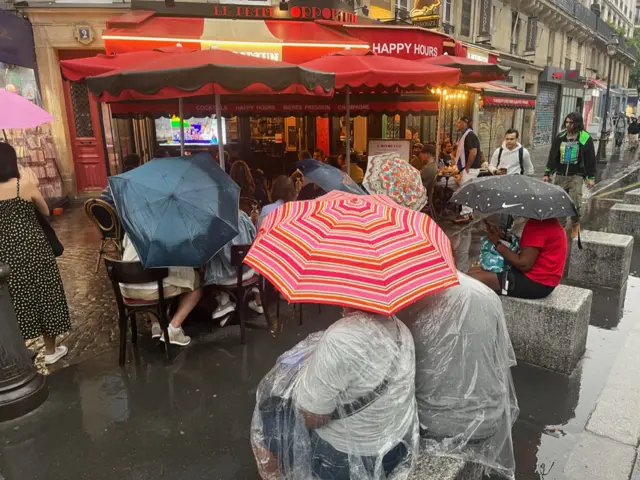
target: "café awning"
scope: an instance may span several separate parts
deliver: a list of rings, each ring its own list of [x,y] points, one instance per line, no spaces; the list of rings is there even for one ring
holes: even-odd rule
[[[529,94],[513,88],[491,82],[467,83],[467,87],[476,92],[482,94],[483,108],[487,109],[491,108],[495,109],[499,108],[514,109],[535,109],[536,103],[536,95]]]
[[[286,60],[283,49],[296,49],[296,54],[304,56],[305,51],[318,51],[314,56],[320,56],[326,52],[344,49],[369,49],[368,43],[345,33],[327,27],[315,22],[275,20],[255,20],[179,17],[158,17],[154,12],[136,11],[133,15],[129,13],[109,20],[103,36],[108,53],[117,53],[180,44],[185,47],[203,49],[218,48],[274,60]]]

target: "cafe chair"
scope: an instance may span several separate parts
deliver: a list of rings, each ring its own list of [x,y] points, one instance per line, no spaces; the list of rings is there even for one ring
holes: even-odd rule
[[[266,299],[264,292],[262,277],[256,272],[255,275],[248,279],[243,281],[243,261],[252,245],[233,245],[231,248],[231,265],[236,268],[237,280],[235,285],[215,285],[216,289],[225,292],[235,299],[236,307],[233,315],[236,315],[239,321],[241,333],[241,343],[246,344],[246,327],[245,322],[247,305],[246,304],[254,288],[258,289],[264,313],[265,319],[271,331],[273,331],[273,325],[269,316]]]
[[[102,258],[108,246],[114,247],[118,255],[118,258],[122,258],[123,248],[122,244],[124,233],[121,223],[113,206],[103,200],[97,199],[89,199],[85,204],[85,211],[90,220],[94,223],[100,232],[102,238],[98,257],[95,269],[96,274],[99,270]]]
[[[165,299],[163,281],[169,274],[168,268],[161,268],[145,269],[140,262],[126,262],[105,258],[105,266],[115,294],[118,311],[119,331],[120,335],[119,356],[119,366],[124,366],[125,361],[128,324],[130,320],[132,339],[132,344],[137,345],[137,334],[136,313],[152,313],[158,318],[165,339],[164,344],[166,356],[168,361],[172,360],[171,346],[169,341],[167,307],[172,299]],[[123,298],[119,283],[130,284],[154,283],[158,283],[158,299],[149,301]]]

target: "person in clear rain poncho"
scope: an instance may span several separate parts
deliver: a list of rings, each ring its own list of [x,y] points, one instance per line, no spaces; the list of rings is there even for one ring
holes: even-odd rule
[[[507,478],[514,478],[515,465],[511,431],[519,411],[510,369],[516,362],[499,297],[479,281],[459,272],[460,285],[423,298],[398,313],[398,317],[407,324],[414,338],[416,351],[416,391],[423,453],[431,455],[458,456],[468,461],[484,465],[488,472],[496,472]]]
[[[351,311],[324,332],[313,334],[280,357],[273,368],[260,383],[257,394],[257,403],[251,427],[251,439],[260,474],[263,479],[305,479],[360,480],[407,479],[418,451],[418,424],[415,394],[415,366],[414,343],[408,328],[397,319],[358,311]]]

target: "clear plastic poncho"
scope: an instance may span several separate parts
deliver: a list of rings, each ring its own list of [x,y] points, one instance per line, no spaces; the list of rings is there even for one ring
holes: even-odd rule
[[[256,396],[257,402],[251,426],[251,440],[261,478],[271,480],[305,480],[313,478],[339,480],[368,480],[407,479],[415,462],[419,446],[419,428],[415,395],[415,363],[414,344],[409,329],[397,319],[356,311],[338,321],[325,331],[311,335],[281,356],[272,369],[260,382]]]
[[[487,471],[494,471],[508,478],[514,478],[515,465],[511,430],[519,411],[510,369],[516,362],[499,297],[486,286],[459,272],[460,285],[422,299],[398,313],[398,317],[408,325],[414,337],[416,352],[416,393],[421,430],[421,446],[424,454],[454,456],[484,465]]]

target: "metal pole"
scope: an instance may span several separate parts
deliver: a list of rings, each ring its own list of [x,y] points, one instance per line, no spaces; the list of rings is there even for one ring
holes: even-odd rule
[[[440,98],[438,104],[438,112],[436,128],[436,163],[439,162],[439,156],[441,148],[442,140],[440,133],[441,124],[442,110],[442,97],[440,94]]]
[[[183,99],[179,97],[179,106],[180,128],[180,155],[183,156],[185,155],[184,134],[184,120],[183,103]]]
[[[346,106],[345,121],[345,130],[346,152],[346,169],[347,175],[350,175],[350,145],[351,141],[350,136],[350,89],[348,85],[346,88],[346,97],[345,102]]]
[[[219,156],[219,163],[222,169],[225,170],[224,145],[224,141],[222,126],[221,103],[220,95],[215,93],[216,124],[217,128],[217,132]]]
[[[611,55],[608,69],[607,86],[605,97],[605,108],[603,116],[603,121],[597,153],[596,161],[598,162],[602,157],[604,148],[605,155],[606,157],[606,145],[608,138],[609,133],[606,128],[607,126],[607,119],[610,103],[610,92],[611,82],[612,64],[613,58]]]
[[[41,405],[48,398],[48,389],[45,382],[45,378],[37,372],[27,349],[16,319],[12,301],[10,297],[7,284],[10,273],[10,266],[0,262],[0,422],[16,418],[28,413]]]

